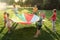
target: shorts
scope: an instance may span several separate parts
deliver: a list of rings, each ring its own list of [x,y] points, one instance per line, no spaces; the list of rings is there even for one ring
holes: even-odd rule
[[[37,25],[37,29],[40,30],[42,26],[43,25]]]

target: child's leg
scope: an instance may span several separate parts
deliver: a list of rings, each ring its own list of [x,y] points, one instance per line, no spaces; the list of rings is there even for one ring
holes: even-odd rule
[[[52,21],[52,27],[54,28],[52,28],[55,33],[56,30],[55,25],[55,21]]]
[[[8,29],[8,33],[12,32],[11,31],[11,26],[9,22],[7,25]]]
[[[38,37],[39,35],[40,33],[41,35],[40,30],[42,26],[43,25],[41,25],[37,27],[37,31],[34,37]]]
[[[40,33],[40,30],[37,29],[37,31],[34,37],[38,37]]]
[[[11,31],[11,27],[8,27],[8,33],[12,32]]]

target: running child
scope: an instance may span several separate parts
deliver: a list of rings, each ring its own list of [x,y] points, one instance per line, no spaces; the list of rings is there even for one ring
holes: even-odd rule
[[[39,21],[37,21],[36,25],[37,29],[36,33],[34,37],[36,38],[40,35],[38,34],[41,34],[40,30],[42,26],[43,22],[42,19],[43,21],[42,14],[39,14],[39,19],[40,17]]]

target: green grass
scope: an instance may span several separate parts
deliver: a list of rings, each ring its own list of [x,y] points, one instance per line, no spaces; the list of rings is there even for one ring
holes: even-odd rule
[[[60,10],[57,10],[57,14],[56,27],[56,33],[52,32],[52,26],[51,21],[48,20],[48,17],[49,19],[52,14],[52,10],[44,10],[46,13],[46,21],[45,21],[43,26],[42,27],[41,31],[41,35],[38,35],[40,36],[36,39],[33,37],[36,31],[36,28],[34,24],[29,25],[25,25],[13,23],[12,27],[13,27],[12,33],[10,34],[8,34],[8,30],[6,26],[4,29],[4,25],[3,22],[4,24],[3,19],[3,12],[5,11],[0,11],[0,40],[60,40]],[[7,11],[10,13],[10,17],[12,17],[14,12],[10,10]],[[41,11],[41,10],[40,9],[40,11]]]

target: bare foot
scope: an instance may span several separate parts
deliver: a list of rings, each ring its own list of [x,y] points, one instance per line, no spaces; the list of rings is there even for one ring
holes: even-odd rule
[[[35,35],[34,38],[38,38],[38,35]]]

